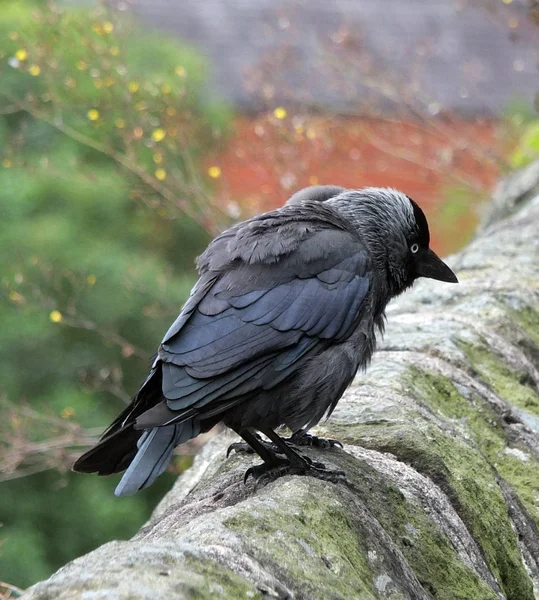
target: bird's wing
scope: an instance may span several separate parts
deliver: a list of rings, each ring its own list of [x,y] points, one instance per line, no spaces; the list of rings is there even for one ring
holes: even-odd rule
[[[242,394],[257,388],[269,389],[292,373],[306,358],[331,344],[345,340],[354,330],[360,320],[370,286],[371,268],[367,252],[358,237],[344,226],[327,218],[300,220],[301,211],[290,222],[277,218],[260,228],[254,227],[247,231],[241,228],[216,240],[214,248],[219,252],[208,254],[207,267],[178,319],[168,331],[160,347],[159,355],[163,370],[163,391],[169,410],[213,412],[213,407],[225,401],[227,406]]]

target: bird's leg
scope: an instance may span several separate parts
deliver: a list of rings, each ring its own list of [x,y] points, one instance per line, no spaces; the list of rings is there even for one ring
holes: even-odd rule
[[[326,469],[322,463],[312,461],[310,458],[302,456],[294,450],[278,435],[272,429],[267,429],[262,431],[282,452],[288,460],[281,459],[274,454],[272,455],[280,462],[276,465],[266,460],[261,454],[265,464],[252,467],[246,472],[244,481],[252,474],[257,484],[265,484],[285,475],[307,475],[335,483],[345,480],[345,475],[343,471],[333,471]]]
[[[301,429],[293,433],[291,437],[285,440],[286,441],[296,446],[306,446],[325,449],[332,448],[337,446],[341,448],[343,447],[341,442],[337,440],[328,438],[321,438],[310,434],[305,430]]]
[[[259,478],[265,473],[271,470],[279,469],[289,465],[288,459],[278,456],[276,452],[272,449],[270,444],[266,444],[261,440],[260,436],[248,430],[244,430],[238,433],[252,449],[255,452],[263,459],[263,464],[250,467],[246,472],[244,476],[244,484],[251,474],[257,483]]]
[[[227,450],[226,456],[228,458],[232,451],[251,454],[257,453],[253,447],[252,444],[245,442],[235,442],[230,445]],[[250,434],[263,446],[271,452],[281,454],[281,453],[275,444],[264,441],[257,432]]]

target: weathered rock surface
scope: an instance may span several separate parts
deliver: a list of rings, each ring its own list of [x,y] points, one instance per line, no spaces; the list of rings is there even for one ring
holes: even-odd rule
[[[344,442],[344,450],[306,451],[310,456],[347,472],[349,483],[336,485],[305,477],[285,477],[259,490],[242,482],[243,472],[256,458],[236,455],[225,461],[225,448],[233,439],[223,434],[212,439],[156,510],[152,518],[132,540],[110,543],[71,563],[23,594],[26,600],[102,599],[269,598],[316,600],[395,599],[529,600],[539,595],[539,193],[536,179],[527,172],[529,184],[517,176],[497,192],[509,199],[506,206],[497,196],[496,209],[505,220],[491,219],[475,241],[448,261],[461,279],[458,287],[424,280],[389,307],[387,335],[366,375],[359,376],[321,432]]]

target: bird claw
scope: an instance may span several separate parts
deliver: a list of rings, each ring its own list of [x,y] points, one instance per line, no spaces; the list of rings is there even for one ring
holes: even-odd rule
[[[246,472],[244,476],[244,483],[245,485],[251,475],[255,481],[255,489],[260,485],[264,486],[283,476],[288,475],[309,476],[334,483],[342,483],[347,481],[345,472],[338,470],[333,471],[326,468],[324,464],[319,462],[313,461],[307,457],[303,457],[306,461],[302,464],[294,465],[287,461],[286,463],[274,465],[268,465],[265,463],[251,467]]]
[[[329,438],[323,438],[309,434],[303,431],[300,431],[293,434],[288,441],[297,446],[305,446],[326,449],[336,447],[343,448],[343,444],[337,440]]]
[[[227,459],[233,451],[241,453],[254,454],[256,453],[254,449],[246,442],[233,442],[228,448],[226,454]],[[257,435],[258,440],[266,449],[272,453],[282,455],[282,451],[273,443],[269,443],[265,441]]]
[[[243,453],[254,454],[255,452],[250,445],[245,442],[237,442],[230,444],[227,450],[226,455],[227,459],[233,451]]]

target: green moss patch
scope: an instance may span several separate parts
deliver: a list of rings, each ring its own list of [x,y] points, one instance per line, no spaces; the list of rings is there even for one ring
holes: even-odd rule
[[[539,416],[539,396],[536,390],[521,382],[526,380],[525,374],[511,371],[487,346],[476,345],[460,341],[458,345],[468,358],[470,364],[481,376],[486,383],[502,398],[510,403]]]
[[[229,570],[224,567],[215,561],[207,559],[203,559],[187,554],[185,561],[189,570],[201,576],[203,582],[201,585],[201,580],[196,581],[187,591],[191,600],[213,600],[217,598],[225,600],[232,600],[245,599],[260,600],[266,597],[253,583]]]
[[[410,421],[404,424],[387,425],[383,427],[355,424],[350,426],[331,424],[331,433],[342,441],[390,453],[428,477],[444,491],[483,552],[485,560],[507,597],[513,600],[533,600],[532,584],[523,566],[516,536],[509,518],[506,503],[497,482],[495,471],[478,450],[461,440],[451,432],[445,432],[417,414],[410,414]],[[410,564],[418,573],[423,568],[418,556],[410,558]],[[431,584],[435,590],[442,589],[441,581],[432,579]],[[419,557],[424,557],[428,566],[432,566],[428,554],[419,550]],[[436,538],[425,545],[428,549],[438,542]],[[434,577],[434,573],[427,571],[428,577]]]
[[[458,421],[457,425],[465,429],[480,450],[503,478],[515,489],[523,504],[539,526],[539,462],[524,447],[516,449],[524,453],[520,456],[505,452],[509,444],[500,417],[486,400],[477,394],[471,393],[469,398],[462,397],[450,380],[438,374],[425,372],[414,368],[412,372],[414,384],[421,393],[422,398],[432,410],[438,411],[446,417]]]
[[[343,599],[354,598],[369,600],[377,598],[374,588],[373,577],[366,560],[367,550],[363,548],[344,507],[322,489],[322,494],[302,499],[292,511],[289,507],[274,507],[262,508],[253,512],[236,514],[225,521],[226,527],[235,532],[248,533],[249,552],[263,564],[273,563],[274,569],[284,581],[288,581],[293,589],[295,582],[300,582],[305,598]]]

